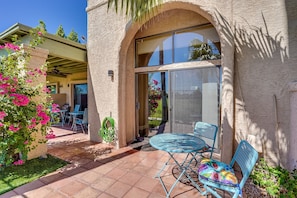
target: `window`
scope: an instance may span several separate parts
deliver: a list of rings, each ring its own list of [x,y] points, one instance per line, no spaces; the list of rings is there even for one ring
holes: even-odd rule
[[[50,83],[46,85],[48,90],[50,91],[50,94],[58,94],[59,93],[58,88],[59,88],[58,83]]]
[[[166,33],[155,36],[148,37],[139,39],[136,40],[136,67],[153,66],[192,61],[196,61],[214,59],[220,59],[220,45],[219,38],[215,30],[212,26],[208,25],[209,26],[198,27],[181,30],[170,33]]]
[[[172,35],[166,35],[150,37],[145,39],[140,39],[136,41],[137,51],[137,60],[138,66],[152,66],[168,64],[172,63]]]

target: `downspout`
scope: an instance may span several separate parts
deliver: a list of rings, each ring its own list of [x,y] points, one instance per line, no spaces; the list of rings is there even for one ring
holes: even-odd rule
[[[278,112],[277,99],[275,93],[273,96],[274,103],[275,117],[275,137],[276,147],[277,161],[277,165],[280,166],[280,149],[279,144],[280,146],[279,141],[279,125]]]

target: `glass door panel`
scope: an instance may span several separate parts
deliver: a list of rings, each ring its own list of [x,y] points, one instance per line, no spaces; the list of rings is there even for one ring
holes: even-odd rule
[[[87,109],[87,94],[88,96],[87,91],[87,84],[75,84],[74,87],[74,103],[73,107],[74,106],[77,104],[81,105],[80,106],[80,110],[83,111],[86,107]]]
[[[169,72],[170,78],[169,77],[170,84],[170,88],[169,92],[170,96],[169,100],[170,106],[170,126],[171,132],[182,133],[189,133],[193,132],[193,128],[194,124],[198,121],[202,121],[218,125],[219,113],[219,95],[220,73],[220,69],[217,67],[201,68],[185,70],[173,70]]]

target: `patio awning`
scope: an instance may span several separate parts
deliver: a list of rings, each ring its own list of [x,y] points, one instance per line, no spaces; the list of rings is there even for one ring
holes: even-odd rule
[[[71,74],[83,72],[87,72],[87,56],[86,45],[79,43],[51,34],[47,33],[44,37],[45,37],[45,42],[41,45],[39,47],[49,50],[48,60],[48,75],[50,75],[62,77],[66,77],[66,75]],[[29,39],[28,40],[30,30],[33,28],[19,23],[17,23],[12,26],[0,34],[0,43],[2,44],[6,42],[11,42],[12,36],[16,34],[24,43],[28,43]]]

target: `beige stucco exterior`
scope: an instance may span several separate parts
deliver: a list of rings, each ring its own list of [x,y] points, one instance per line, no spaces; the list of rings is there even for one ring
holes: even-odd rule
[[[293,121],[290,104],[296,103],[295,97],[290,97],[289,83],[297,80],[297,56],[295,50],[297,46],[297,4],[296,0],[232,1],[225,1],[215,0],[211,1],[199,0],[165,1],[162,6],[157,17],[141,23],[133,23],[124,16],[116,13],[112,10],[107,11],[106,1],[88,0],[88,6],[86,10],[88,14],[88,63],[89,107],[90,138],[100,142],[97,133],[104,118],[111,115],[115,119],[118,136],[118,147],[124,146],[135,137],[136,132],[135,115],[135,81],[134,77],[135,69],[134,55],[135,51],[134,44],[135,38],[146,36],[209,22],[215,27],[220,38],[221,45],[222,86],[220,135],[221,157],[223,161],[229,161],[238,142],[242,139],[248,139],[257,149],[271,164],[280,165],[291,168],[296,167],[297,163],[292,151],[297,149],[296,138],[297,130],[295,125],[289,124]],[[108,70],[114,70],[114,77],[112,80],[107,74]]]
[[[73,108],[75,105],[73,100],[73,96],[74,92],[73,87],[74,84],[80,84],[87,83],[87,72],[79,72],[81,73],[77,73],[68,75],[65,77],[47,76],[46,81],[47,79],[47,85],[56,84],[58,85],[58,93],[56,94],[62,94],[66,96],[64,97],[63,98],[63,102],[61,99],[61,103],[59,105],[61,106],[66,103],[70,105]]]
[[[46,80],[50,83],[58,83],[59,93],[65,94],[65,103],[69,103],[73,108],[73,84],[88,83],[89,140],[101,141],[98,132],[103,119],[108,116],[112,116],[115,120],[118,137],[117,142],[117,147],[122,147],[133,141],[138,133],[139,128],[136,118],[136,106],[135,102],[136,92],[135,74],[145,72],[147,68],[135,68],[135,39],[184,28],[210,23],[216,30],[220,39],[222,58],[216,62],[208,61],[201,63],[191,63],[173,64],[160,67],[160,72],[170,68],[190,68],[205,65],[221,65],[222,71],[222,90],[220,112],[220,153],[223,161],[229,161],[238,142],[242,139],[246,139],[273,165],[281,165],[290,169],[296,168],[297,164],[296,152],[297,148],[297,127],[296,122],[297,100],[296,93],[297,69],[296,65],[297,57],[295,50],[297,46],[297,2],[293,0],[260,1],[256,2],[243,0],[235,1],[212,1],[200,0],[166,1],[153,18],[148,18],[141,22],[133,22],[121,14],[116,14],[112,9],[107,12],[107,1],[89,0],[86,10],[88,14],[88,72],[73,73],[64,78],[48,76]],[[49,36],[47,44],[35,50],[30,63],[33,67],[42,65],[49,56],[59,56],[64,53],[61,46],[57,45],[53,36]],[[72,45],[62,59],[66,57],[85,63],[86,58],[84,49],[78,49]],[[42,146],[30,153],[29,158],[37,157],[46,153],[46,145]],[[113,77],[108,76],[108,70],[115,72]],[[146,127],[147,123],[143,123],[142,127]]]

